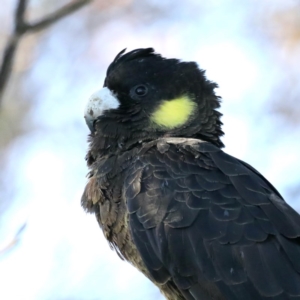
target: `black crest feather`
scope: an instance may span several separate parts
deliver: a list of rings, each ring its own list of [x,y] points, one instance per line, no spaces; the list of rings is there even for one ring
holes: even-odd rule
[[[153,57],[161,57],[161,55],[154,52],[156,51],[152,48],[142,48],[136,49],[125,54],[126,48],[125,48],[117,54],[117,55],[113,61],[109,66],[107,70],[107,75],[115,68],[120,64],[125,62],[128,61],[140,58],[147,58],[152,56]]]

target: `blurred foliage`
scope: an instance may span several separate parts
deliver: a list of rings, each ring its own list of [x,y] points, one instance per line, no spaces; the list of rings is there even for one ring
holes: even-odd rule
[[[258,16],[254,18],[261,33],[257,38],[265,39],[270,50],[270,54],[273,56],[274,64],[278,65],[280,74],[277,81],[274,85],[274,90],[267,100],[267,104],[270,112],[275,114],[282,118],[284,122],[292,127],[299,126],[300,122],[300,108],[299,104],[300,96],[300,86],[299,82],[300,74],[300,70],[299,66],[300,62],[300,2],[294,1],[285,7],[278,9],[273,9],[265,4],[262,9],[258,9]]]

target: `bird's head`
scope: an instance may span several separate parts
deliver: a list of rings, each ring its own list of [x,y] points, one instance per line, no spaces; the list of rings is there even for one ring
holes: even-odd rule
[[[145,49],[137,49],[124,54],[125,50],[121,51],[110,65],[104,83],[104,87],[91,96],[85,109],[85,119],[91,131],[94,146],[103,149],[111,147],[114,142],[119,148],[124,146],[127,148],[142,141],[147,141],[166,136],[197,138],[211,142],[219,147],[224,147],[220,139],[223,134],[220,121],[221,113],[216,110],[220,105],[220,99],[215,94],[214,90],[218,85],[206,79],[204,71],[198,68],[197,64],[193,62],[182,62],[176,59],[167,59],[158,54],[151,48]]]

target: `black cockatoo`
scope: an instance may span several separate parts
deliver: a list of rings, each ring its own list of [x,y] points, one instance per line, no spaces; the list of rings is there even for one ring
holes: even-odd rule
[[[300,216],[283,199],[279,193],[261,174],[248,164],[223,152],[221,113],[217,110],[220,106],[220,99],[215,93],[216,84],[206,78],[205,73],[196,63],[164,58],[150,47],[129,52],[121,51],[108,68],[103,88],[92,95],[88,102],[85,113],[85,119],[91,131],[87,159],[89,169],[88,182],[82,197],[82,205],[86,211],[94,214],[106,238],[122,259],[127,260],[158,286],[167,299],[213,300],[269,300],[300,299]]]

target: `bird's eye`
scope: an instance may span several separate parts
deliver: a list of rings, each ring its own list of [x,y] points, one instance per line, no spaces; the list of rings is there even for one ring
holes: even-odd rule
[[[134,90],[135,94],[139,96],[145,96],[147,94],[148,90],[148,88],[144,85],[139,85],[135,87]]]

